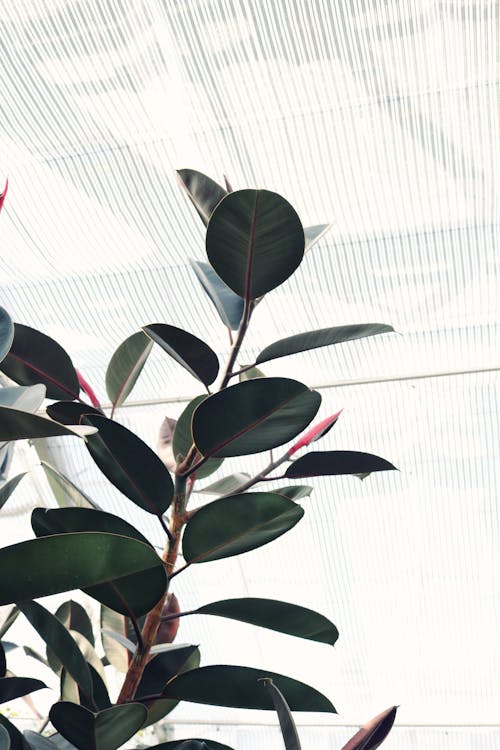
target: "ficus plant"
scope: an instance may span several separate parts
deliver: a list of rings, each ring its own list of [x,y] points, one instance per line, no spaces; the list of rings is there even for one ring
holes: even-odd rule
[[[386,459],[360,451],[310,450],[336,423],[340,415],[320,415],[321,395],[299,381],[285,377],[266,377],[259,368],[267,361],[392,330],[388,325],[373,323],[339,326],[299,333],[267,345],[252,363],[240,363],[240,352],[257,304],[298,270],[305,253],[329,227],[304,228],[295,210],[283,197],[266,190],[232,190],[193,170],[180,170],[178,179],[206,228],[206,261],[191,261],[193,271],[229,332],[231,346],[223,363],[209,344],[187,331],[164,322],[149,323],[129,336],[113,353],[104,379],[110,405],[103,408],[94,392],[62,347],[51,338],[29,326],[13,323],[7,311],[0,309],[0,371],[14,385],[0,389],[0,449],[11,441],[68,435],[79,438],[102,473],[123,495],[120,516],[104,511],[85,491],[49,463],[42,463],[57,500],[57,508],[35,508],[30,518],[34,538],[0,549],[0,605],[11,605],[0,629],[2,639],[18,614],[24,616],[46,644],[46,656],[25,647],[26,653],[48,664],[58,676],[61,694],[50,710],[48,731],[22,733],[4,716],[0,714],[0,749],[46,750],[72,747],[82,750],[116,750],[141,729],[161,720],[181,701],[231,707],[277,710],[286,750],[300,750],[292,711],[336,712],[329,698],[309,685],[258,666],[201,665],[198,646],[173,643],[181,618],[198,615],[228,618],[333,646],[339,636],[335,625],[324,615],[288,602],[252,597],[205,602],[184,612],[175,594],[175,578],[200,564],[243,554],[278,539],[298,524],[305,513],[299,502],[312,488],[295,481],[317,476],[349,474],[364,477],[373,472],[395,469]],[[116,418],[138,379],[154,343],[198,381],[205,390],[188,404],[178,419],[165,418],[160,430],[158,454]],[[6,654],[16,645],[5,641],[0,649],[0,702],[9,701],[47,687],[40,679],[15,676],[7,670]],[[198,483],[220,468],[225,460],[256,454],[263,460],[255,476],[238,470],[200,488],[209,501],[192,508],[189,501]],[[393,707],[374,719],[349,741],[344,750],[369,750],[378,746],[391,728],[397,710]],[[85,607],[69,598],[54,614],[37,599],[78,589],[100,605],[98,634]],[[130,502],[156,518],[165,541],[162,554],[133,524]],[[155,749],[228,750],[226,744],[192,738],[154,745]],[[103,666],[111,664],[122,674],[120,693],[111,700]],[[1,508],[22,479],[20,474],[0,487]],[[267,491],[266,482],[283,480],[283,486]],[[44,416],[39,413],[40,405],[48,402]]]

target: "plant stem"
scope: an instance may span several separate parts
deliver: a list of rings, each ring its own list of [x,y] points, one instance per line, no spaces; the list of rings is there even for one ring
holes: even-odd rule
[[[245,300],[242,318],[238,330],[236,339],[233,344],[222,381],[219,390],[223,390],[234,373],[232,372],[236,359],[238,355],[246,333],[254,306],[253,300],[246,298]]]
[[[220,497],[228,497],[232,495],[241,493],[245,491],[261,481],[271,481],[275,478],[268,478],[267,475],[280,465],[289,460],[289,450],[279,458],[271,462],[257,475],[251,478],[227,495],[222,496]]]

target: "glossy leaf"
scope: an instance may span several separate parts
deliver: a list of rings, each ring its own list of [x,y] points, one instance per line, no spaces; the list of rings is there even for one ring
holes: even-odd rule
[[[227,194],[226,190],[208,176],[195,170],[189,169],[181,169],[176,172],[180,182],[205,225],[207,226],[211,215],[218,204]]]
[[[106,533],[86,532],[59,535],[29,540],[0,549],[0,570],[8,570],[10,575],[0,577],[0,605],[44,596],[111,581],[147,570],[151,576],[158,570],[163,571],[162,585],[151,589],[150,596],[152,602],[150,610],[163,594],[167,585],[162,561],[150,546],[133,539]]]
[[[206,562],[240,554],[262,546],[274,540],[295,526],[305,513],[302,508],[279,494],[256,492],[232,496],[214,501],[198,509],[194,516],[187,522],[182,542],[183,554],[186,562],[193,563]]]
[[[150,747],[150,750],[202,750],[202,748],[206,748],[208,750],[233,750],[232,748],[226,745],[210,739],[189,738],[182,740],[182,739],[164,742]]]
[[[21,385],[30,385],[41,383],[47,387],[47,397],[53,399],[77,399],[80,391],[77,375],[70,358],[63,348],[53,339],[38,331],[27,326],[15,323],[14,328],[14,337],[10,351],[0,365],[0,370],[17,383]]]
[[[65,476],[45,461],[41,461],[41,464],[56,500],[60,507],[76,507],[91,508],[99,510],[99,506],[85,493],[77,487]]]
[[[90,433],[88,428],[80,429],[67,427],[47,418],[34,414],[8,407],[0,406],[0,442],[32,438],[40,438],[60,436],[74,436],[81,437]],[[92,433],[96,430],[90,430]]]
[[[353,340],[394,331],[391,326],[377,323],[369,323],[367,324],[349,325],[322,329],[294,335],[275,342],[267,347],[258,355],[255,363],[259,364],[280,357]]]
[[[26,472],[17,475],[9,480],[4,484],[0,488],[0,509],[3,507],[14,491],[24,476],[25,476]]]
[[[291,678],[265,670],[239,666],[215,665],[192,670],[180,675],[170,682],[164,691],[165,695],[192,702],[229,707],[252,709],[273,710],[273,705],[267,691],[263,690],[260,680],[270,677],[282,692],[291,710],[300,711],[336,712],[330,701],[314,688]]]
[[[93,415],[102,416],[102,412],[92,406],[73,401],[59,401],[52,404],[48,405],[46,410],[48,415],[57,422],[67,425],[78,425],[82,423],[83,416],[88,414]]]
[[[305,242],[305,252],[309,251],[313,245],[317,243],[329,230],[331,227],[330,223],[325,225],[317,225],[304,228]]]
[[[102,416],[84,417],[85,423],[98,428],[98,432],[87,439],[86,446],[95,462],[111,483],[137,505],[148,512],[160,516],[168,509],[173,496],[173,483],[170,474],[156,454],[136,435],[121,425]]]
[[[0,405],[11,407],[27,412],[34,413],[39,409],[45,398],[46,393],[46,389],[43,384],[28,386],[18,386],[4,387],[0,388]]]
[[[332,622],[322,615],[312,610],[290,603],[268,599],[247,597],[243,598],[222,600],[205,605],[195,610],[195,614],[204,614],[220,616],[259,626],[302,638],[333,645],[338,638],[338,630]]]
[[[141,681],[136,692],[136,700],[140,701],[144,700],[145,696],[161,694],[167,683],[180,672],[185,665],[187,661],[194,653],[198,651],[198,663],[199,661],[199,650],[197,646],[191,645],[184,646],[173,646],[163,653],[159,653],[146,664]]]
[[[106,391],[114,409],[122,405],[132,390],[143,368],[152,349],[153,343],[145,333],[139,331],[123,341],[113,354],[107,368],[105,377]]]
[[[216,354],[205,342],[188,332],[167,324],[155,323],[143,327],[143,331],[178,363],[182,366],[194,377],[207,386],[214,382],[219,370],[219,362]]]
[[[299,478],[316,476],[341,475],[390,470],[397,470],[394,466],[383,458],[367,453],[352,451],[325,451],[323,452],[311,452],[294,461],[286,470],[285,476],[291,478]]]
[[[374,750],[379,747],[386,738],[392,727],[397,713],[397,705],[386,710],[368,722],[343,746],[342,750]]]
[[[34,750],[56,750],[57,746],[50,738],[42,735],[37,732],[29,730],[24,731],[24,736],[29,743],[30,747]]]
[[[92,711],[96,710],[103,710],[110,707],[111,703],[104,679],[103,665],[92,648],[93,653],[92,658],[92,662],[88,664],[89,670],[91,676],[93,692],[91,701],[69,674],[63,669],[61,673],[61,700],[66,701],[70,701],[82,705]],[[76,634],[82,639],[86,641],[80,634]],[[91,647],[87,640],[87,645]],[[88,661],[87,653],[86,657]]]
[[[118,632],[125,637],[125,617],[104,605],[101,605],[100,612],[100,616],[101,636],[104,652],[109,662],[114,668],[123,673],[127,671],[129,662],[126,649],[113,638],[109,633],[114,632]]]
[[[208,397],[198,406],[193,415],[192,426],[194,440],[201,454],[220,457],[236,456],[256,453],[274,448],[288,442],[303,430],[315,416],[322,400],[318,392],[312,391],[300,382],[285,378],[264,378],[239,383]]]
[[[170,646],[167,652],[157,654],[150,664],[152,664],[158,658],[166,660],[158,663],[158,667],[154,669],[158,674],[157,684],[162,683],[159,692],[161,693],[165,685],[164,678],[168,675],[170,675],[169,679],[176,675],[199,667],[200,661],[200,653],[199,648],[191,646],[173,646],[170,644],[162,644]],[[159,721],[171,712],[178,705],[178,700],[170,698],[160,698],[154,701],[143,701],[148,710],[148,718],[143,726],[148,726]],[[146,695],[146,690],[150,690],[153,682],[148,679],[142,683],[142,687],[137,699],[140,700],[140,695]],[[155,671],[150,675],[154,680]]]
[[[31,524],[36,537],[40,537],[71,532],[89,532],[93,531],[110,533],[139,540],[145,544],[152,546],[150,542],[133,526],[119,516],[99,510],[84,508],[60,508],[54,509],[36,508],[32,511]],[[87,633],[83,633],[87,638]]]
[[[224,495],[234,493],[236,490],[250,479],[250,475],[241,471],[240,473],[231,474],[205,487],[196,490],[197,492],[205,494]]]
[[[33,692],[47,687],[44,683],[39,680],[25,677],[2,677],[0,680],[0,704],[15,699]]]
[[[222,280],[240,297],[251,299],[260,297],[283,283],[298,267],[303,257],[305,240],[301,222],[293,207],[283,198],[277,194],[266,190],[240,190],[228,194],[216,207],[208,224],[206,238],[206,248],[209,261]]]
[[[5,728],[0,725],[0,750],[10,750],[11,746],[10,738],[9,734]],[[33,750],[37,750],[34,747]]]
[[[273,488],[273,492],[283,495],[291,500],[296,501],[302,499],[311,495],[313,489],[311,486],[303,485],[291,485],[293,486],[282,487],[274,489]]]
[[[24,601],[17,604],[19,608],[46,644],[68,672],[81,687],[90,698],[92,695],[93,687],[88,665],[85,659],[72,636],[60,621],[49,611],[35,601]]]
[[[279,719],[280,727],[286,750],[301,750],[301,745],[295,724],[289,707],[283,695],[271,679],[263,679],[263,686],[268,690],[272,700]]]
[[[79,603],[72,600],[68,600],[59,606],[54,614],[60,622],[69,630],[73,630],[78,632],[82,635],[94,646],[95,644],[94,635],[91,621],[86,609]]]
[[[0,362],[6,357],[11,347],[14,336],[14,325],[7,311],[2,307],[0,307]]]
[[[60,702],[53,705],[49,715],[50,720],[55,728],[79,750],[116,750],[136,733],[141,727],[146,718],[147,714],[145,707],[137,703],[132,703],[114,706],[108,709],[94,713],[83,707],[69,702]]]
[[[340,411],[326,418],[311,428],[305,433],[300,436],[298,441],[289,449],[288,454],[289,457],[303,447],[305,447],[325,436],[337,422],[341,412]]]
[[[186,407],[180,416],[175,427],[173,439],[173,453],[177,460],[185,458],[193,443],[192,426],[192,420],[194,411],[208,396],[201,395],[192,400]],[[223,462],[223,458],[210,458],[196,472],[197,479],[205,478],[217,470]]]
[[[243,313],[244,300],[225,284],[208,263],[197,261],[190,259],[190,264],[194,271],[199,282],[218,312],[220,318],[225,325],[232,330],[237,330],[240,324]]]

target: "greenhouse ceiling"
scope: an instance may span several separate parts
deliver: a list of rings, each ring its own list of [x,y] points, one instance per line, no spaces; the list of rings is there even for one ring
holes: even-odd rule
[[[324,440],[325,447],[369,451],[393,461],[399,472],[317,480],[301,527],[273,546],[238,560],[208,564],[177,587],[184,609],[223,596],[274,596],[320,610],[337,624],[341,638],[326,654],[317,644],[285,641],[236,623],[214,630],[210,621],[186,622],[181,640],[204,644],[203,663],[240,663],[242,643],[248,660],[312,683],[329,696],[339,711],[338,724],[359,723],[391,704],[399,704],[400,725],[461,727],[466,748],[478,727],[498,724],[500,691],[499,398],[500,336],[499,261],[499,3],[495,0],[348,0],[339,3],[322,0],[3,0],[1,11],[0,182],[9,177],[9,189],[0,221],[0,302],[17,322],[42,330],[61,343],[103,402],[106,365],[118,344],[145,324],[162,322],[188,329],[227,358],[230,343],[188,260],[205,258],[203,226],[178,183],[176,169],[193,168],[235,188],[265,188],[285,196],[306,226],[331,224],[290,281],[259,304],[240,362],[249,363],[266,344],[298,332],[345,324],[375,322],[391,324],[396,332],[301,354],[262,366],[266,374],[296,377],[321,391],[323,417],[343,408],[340,421]],[[163,416],[178,416],[199,385],[157,348],[118,418],[154,447]],[[32,446],[18,444],[14,465],[33,470],[4,510],[5,540],[25,538],[30,508],[54,503]],[[110,511],[119,509],[119,493],[105,484],[78,440],[55,439],[45,448],[50,458]],[[252,723],[262,718],[251,713],[196,708],[196,720]],[[171,720],[189,721],[194,709],[182,706]],[[446,747],[440,737],[425,746]],[[137,516],[147,532],[149,519]]]

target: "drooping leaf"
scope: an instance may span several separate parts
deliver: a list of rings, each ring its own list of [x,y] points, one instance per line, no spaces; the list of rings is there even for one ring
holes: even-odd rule
[[[98,511],[100,508],[90,497],[75,485],[65,476],[45,461],[41,461],[41,465],[46,475],[57,502],[60,507],[75,507],[92,508]]]
[[[269,692],[279,719],[280,726],[286,750],[301,750],[301,746],[296,726],[289,707],[283,695],[271,679],[263,679],[263,685]]]
[[[8,731],[4,727],[0,725],[0,750],[10,750],[11,746],[10,737]],[[36,748],[33,749],[36,750]]]
[[[136,528],[120,517],[110,513],[86,508],[60,508],[54,509],[36,508],[32,511],[31,524],[35,535],[39,537],[70,532],[88,532],[92,531],[105,532],[139,540],[145,544],[152,546],[150,542]],[[82,633],[88,637],[87,633]]]
[[[9,480],[4,484],[0,488],[0,509],[3,507],[18,485],[24,476],[25,476],[26,472],[17,475]]]
[[[208,396],[201,395],[192,400],[186,407],[177,421],[174,432],[173,441],[173,450],[174,456],[177,460],[185,458],[193,443],[192,424],[193,414],[195,410]],[[223,462],[223,458],[215,458],[207,460],[196,472],[197,479],[205,478],[217,470]]]
[[[273,705],[267,691],[263,690],[260,680],[270,677],[282,692],[291,710],[298,711],[336,712],[329,699],[315,689],[303,683],[288,677],[265,670],[240,666],[214,665],[199,668],[180,675],[170,682],[164,690],[164,695],[192,702],[236,708],[273,710]]]
[[[2,307],[0,307],[0,362],[3,360],[10,350],[14,336],[14,325],[7,311]]]
[[[224,495],[233,493],[238,490],[238,488],[250,479],[250,475],[243,472],[233,474],[229,475],[205,487],[196,490],[197,492],[205,494]]]
[[[47,688],[47,685],[39,680],[25,677],[2,677],[0,680],[0,704],[17,698],[23,696],[40,689]]]
[[[53,339],[38,331],[27,326],[16,323],[14,327],[14,336],[10,351],[0,365],[0,370],[17,383],[21,385],[30,385],[41,383],[47,387],[47,397],[53,399],[77,399],[80,391],[77,375],[70,358],[63,348]]]
[[[118,641],[108,633],[118,632],[125,637],[125,617],[104,605],[101,605],[100,612],[100,616],[101,636],[104,652],[110,664],[118,671],[124,673],[127,671],[129,663],[127,651]]]
[[[255,492],[227,497],[212,502],[198,509],[194,516],[189,520],[185,528],[182,543],[183,554],[186,562],[193,563],[207,562],[243,553],[264,545],[274,540],[295,526],[305,513],[302,508],[279,494]]]
[[[314,244],[315,244],[328,232],[331,227],[330,223],[325,225],[317,225],[304,228],[305,240],[305,252],[308,252]]]
[[[152,348],[153,343],[143,331],[139,331],[123,341],[113,354],[106,371],[105,381],[107,394],[113,406],[113,410],[122,405],[132,390],[146,362]]]
[[[4,636],[9,629],[16,620],[19,615],[19,610],[16,605],[9,609],[4,618],[0,626],[0,639],[3,639]]]
[[[214,382],[218,374],[219,366],[217,355],[205,342],[188,332],[167,324],[155,323],[143,327],[143,331],[178,363],[182,366],[194,377],[207,386]]]
[[[46,644],[68,672],[81,687],[89,697],[92,697],[93,687],[88,665],[85,659],[72,636],[60,621],[51,612],[35,601],[25,601],[17,603],[19,608]]]
[[[394,331],[392,327],[388,325],[375,323],[350,325],[328,328],[297,334],[277,341],[262,350],[256,360],[256,365],[276,358],[357,339]]]
[[[317,413],[321,400],[319,393],[312,391],[300,382],[285,378],[265,378],[238,383],[205,399],[195,410],[192,420],[192,429],[194,440],[201,454],[220,457],[235,456],[256,453],[274,448],[287,442],[301,432],[311,421]]]
[[[34,750],[57,750],[57,745],[48,737],[42,735],[37,732],[31,730],[27,730],[24,732],[24,736],[29,743],[30,747]]]
[[[397,470],[394,466],[383,458],[368,453],[353,451],[325,451],[321,452],[311,452],[294,461],[286,470],[285,476],[291,478],[299,478],[317,476],[354,474],[358,473],[391,470]]]
[[[226,190],[208,176],[195,170],[189,169],[181,169],[177,171],[180,184],[184,189],[206,227],[215,208],[218,204],[227,194]]]
[[[61,436],[74,436],[81,437],[90,433],[88,428],[69,427],[62,425],[45,417],[8,407],[0,406],[0,442],[31,438],[39,438]],[[96,430],[89,430],[93,433]]]
[[[86,416],[84,422],[98,428],[98,432],[87,439],[86,446],[95,462],[111,483],[137,505],[148,512],[160,516],[167,510],[173,497],[174,487],[170,474],[156,454],[136,435],[121,425],[103,416]]]
[[[194,613],[220,616],[244,622],[302,638],[333,645],[338,638],[338,630],[332,622],[322,615],[307,608],[285,602],[268,599],[248,597],[244,598],[221,600],[199,607]]]
[[[143,571],[148,571],[151,577],[156,577],[156,571],[163,570],[162,585],[151,585],[149,595],[152,602],[148,612],[165,592],[166,578],[162,561],[151,547],[136,540],[106,533],[84,532],[66,534],[29,540],[0,549],[0,570],[9,570],[9,576],[0,576],[0,605],[44,596],[112,581]]]
[[[210,739],[189,738],[182,740],[176,740],[164,742],[150,747],[150,750],[204,750],[206,747],[206,750],[233,750],[232,748],[226,745]],[[194,745],[193,743],[199,743]]]
[[[73,600],[68,600],[60,605],[56,610],[55,615],[60,622],[69,630],[74,630],[80,633],[90,642],[92,646],[95,646],[95,640],[91,621],[86,609],[79,603]],[[125,533],[123,536],[127,536]]]
[[[215,307],[223,323],[232,330],[237,330],[240,324],[243,313],[244,304],[244,300],[225,284],[209,264],[201,261],[195,261],[191,259],[189,261],[203,289]]]
[[[48,405],[46,410],[48,415],[57,422],[67,425],[77,425],[81,424],[83,416],[88,414],[92,415],[103,416],[101,411],[92,406],[73,401],[59,401],[52,404]]]
[[[281,487],[273,490],[273,492],[283,495],[291,500],[296,501],[304,498],[310,496],[313,489],[311,486],[303,485],[291,485],[293,486]]]
[[[79,750],[116,750],[136,733],[141,727],[146,718],[147,714],[145,707],[137,703],[119,705],[94,713],[83,707],[69,702],[58,702],[52,706],[49,717],[54,727]]]
[[[253,299],[260,297],[283,283],[298,267],[303,257],[305,241],[303,228],[297,213],[287,201],[276,193],[264,190],[240,190],[229,194],[219,203],[212,215],[207,228],[206,247],[209,260],[218,275],[235,293],[244,298]]]
[[[365,724],[348,742],[341,750],[374,750],[379,747],[386,738],[392,727],[397,713],[397,706],[394,706],[381,713]]]
[[[41,384],[30,386],[18,386],[4,387],[0,388],[0,405],[15,408],[24,411],[32,413],[36,412],[42,404],[46,394],[46,390],[45,386]]]

